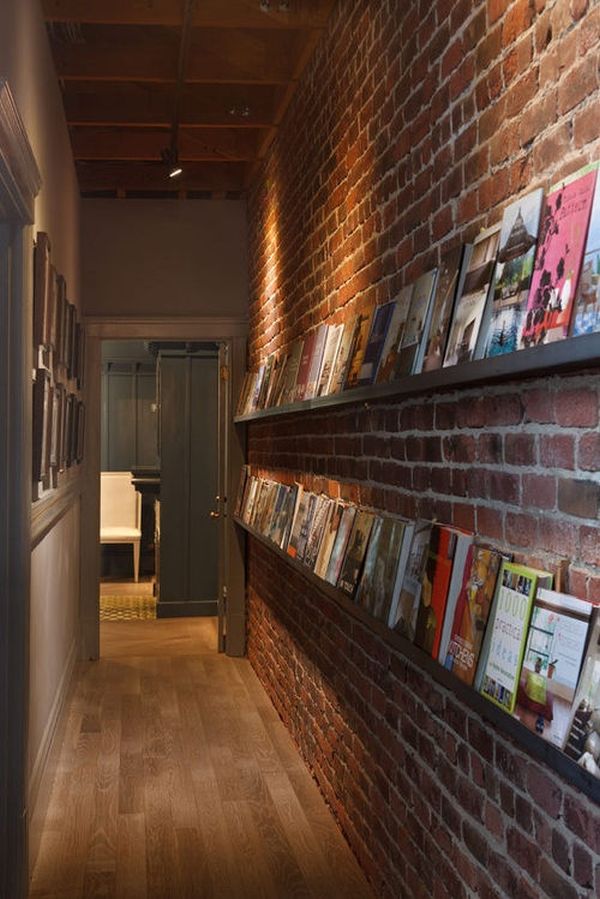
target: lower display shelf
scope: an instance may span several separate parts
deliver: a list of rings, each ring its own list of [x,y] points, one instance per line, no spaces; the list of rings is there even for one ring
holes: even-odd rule
[[[319,577],[302,563],[291,557],[270,540],[238,518],[234,517],[235,522],[240,528],[282,560],[307,581],[311,586],[336,604],[429,676],[502,733],[516,742],[532,757],[543,762],[596,802],[600,803],[600,781],[567,756],[557,747],[532,732],[518,720],[496,706],[475,690],[458,679],[424,651],[371,615],[341,591]]]

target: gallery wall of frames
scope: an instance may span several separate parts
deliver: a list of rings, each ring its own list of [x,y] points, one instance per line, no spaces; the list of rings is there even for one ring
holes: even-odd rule
[[[83,462],[85,426],[85,407],[81,397],[84,367],[84,332],[75,304],[70,302],[66,281],[53,265],[49,236],[43,232],[38,232],[33,252],[34,290],[33,317],[33,365],[32,378],[33,400],[32,412],[33,448],[32,468],[33,498],[38,499],[47,491],[57,487],[72,469]]]

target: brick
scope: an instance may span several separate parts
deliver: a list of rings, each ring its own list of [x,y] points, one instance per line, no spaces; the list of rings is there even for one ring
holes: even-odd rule
[[[555,477],[551,476],[531,474],[524,474],[522,478],[522,505],[540,509],[552,509],[556,506],[557,482]]]
[[[578,428],[598,426],[598,395],[596,391],[583,388],[579,390],[564,390],[557,393],[555,397],[555,419],[557,424],[562,427],[573,427]]]
[[[583,518],[597,518],[600,506],[600,484],[590,481],[575,479],[568,479],[560,478],[558,482],[558,506],[561,512]]]
[[[535,436],[531,434],[516,433],[506,435],[504,452],[505,460],[509,465],[524,466],[531,466],[536,464],[537,460],[537,448]]]
[[[600,433],[588,433],[580,437],[578,445],[578,466],[582,469],[592,471],[598,471],[600,468]]]
[[[546,895],[553,899],[578,899],[579,895],[577,888],[564,877],[552,864],[548,859],[542,857],[540,867],[540,884]]]
[[[574,438],[570,435],[557,433],[559,434],[553,434],[540,436],[540,463],[548,468],[553,468],[573,470],[575,466],[575,443]]]

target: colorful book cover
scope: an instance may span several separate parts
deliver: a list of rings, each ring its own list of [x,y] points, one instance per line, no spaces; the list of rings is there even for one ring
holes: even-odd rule
[[[387,623],[389,628],[393,629],[398,621],[398,612],[400,596],[406,571],[414,533],[415,529],[415,522],[411,521],[403,521],[404,526],[401,545],[399,554],[397,575],[391,600]]]
[[[354,337],[354,342],[349,362],[344,385],[344,389],[351,389],[358,386],[359,377],[363,359],[367,344],[371,320],[373,313],[359,315],[358,320],[358,325]]]
[[[437,275],[437,269],[433,269],[419,277],[415,282],[403,338],[395,373],[396,378],[421,372],[427,336],[430,324],[433,291],[435,286]]]
[[[313,355],[317,340],[317,331],[313,330],[306,338],[303,345],[302,354],[297,376],[294,394],[294,403],[304,399]]]
[[[275,355],[269,380],[268,388],[265,393],[264,408],[269,408],[273,406],[275,397],[280,383],[285,361],[285,357],[281,355]]]
[[[299,534],[296,546],[296,557],[298,561],[304,562],[306,550],[308,543],[308,539],[316,508],[317,500],[317,495],[311,492],[305,494],[306,502],[304,517],[301,523]]]
[[[531,282],[540,223],[543,197],[543,189],[538,189],[507,206],[502,221],[495,282],[490,309],[489,321],[485,323],[483,356],[489,357],[517,351]]]
[[[276,357],[274,352],[267,357],[265,364],[264,373],[256,405],[256,409],[262,409],[264,408],[274,366]]]
[[[280,538],[276,541],[282,550],[287,550],[288,541],[291,529],[299,486],[298,483],[290,486],[287,494],[284,503],[281,513],[282,524]]]
[[[552,342],[567,337],[585,246],[597,175],[595,167],[588,167],[551,190],[545,201],[538,245],[526,312],[520,337],[520,346],[525,347]]]
[[[419,607],[417,613],[414,642],[434,658],[438,657],[439,648],[457,540],[457,534],[452,528],[434,523],[431,529],[429,544],[425,558]]]
[[[345,323],[343,332],[340,344],[331,375],[329,393],[335,394],[341,392],[344,387],[348,367],[355,342],[355,338],[360,322],[360,316],[355,316]]]
[[[443,665],[446,658],[457,604],[470,576],[474,548],[473,543],[475,536],[471,533],[457,531],[456,544],[443,624],[437,658]]]
[[[369,541],[371,531],[375,517],[372,513],[359,509],[356,514],[347,547],[337,586],[344,592],[350,596],[354,595],[361,573]]]
[[[589,643],[585,653],[585,659],[571,711],[564,747],[565,754],[594,776],[600,779],[600,611],[597,607],[593,612]]]
[[[587,642],[593,606],[588,602],[569,595],[542,588],[538,588],[532,612],[517,693],[515,716],[527,727],[562,749],[570,725],[571,711]]]
[[[370,332],[365,350],[358,380],[358,385],[363,386],[373,383],[381,357],[385,340],[395,306],[395,302],[390,302],[376,308],[373,315]]]
[[[402,289],[396,302],[382,350],[381,358],[375,379],[377,383],[388,383],[394,379],[409,312],[414,285],[410,284]]]
[[[330,498],[324,495],[317,496],[317,498],[313,517],[308,536],[307,544],[304,556],[304,562],[312,571],[314,569],[329,516],[331,507],[333,502]]]
[[[511,714],[514,710],[529,621],[539,581],[543,578],[551,586],[552,576],[528,567],[503,561],[499,575],[489,623],[476,677],[480,692],[491,701]]]
[[[571,334],[576,336],[600,331],[600,179],[597,175],[588,233],[578,287],[576,293],[573,312]]]
[[[455,301],[464,247],[460,246],[445,255],[441,260],[432,307],[432,313],[431,320],[423,364],[423,371],[429,371],[441,368],[445,352],[449,328]]]
[[[373,523],[363,569],[356,593],[356,602],[378,619],[387,622],[397,580],[405,522],[387,517],[377,517]]]
[[[268,537],[279,546],[286,522],[285,517],[286,501],[290,488],[286,485],[282,484],[278,484],[275,498],[274,507],[269,526]]]
[[[341,516],[336,538],[332,549],[325,579],[331,584],[336,585],[338,581],[357,510],[355,506],[345,506]]]
[[[329,329],[329,325],[323,324],[317,329],[309,369],[307,382],[303,398],[308,399],[313,398],[316,394],[319,382],[323,359],[324,352]]]
[[[500,553],[482,546],[474,546],[472,553],[471,569],[468,580],[461,591],[455,610],[450,639],[444,665],[466,684],[472,685],[479,658],[482,643],[496,586],[501,559]]]
[[[427,554],[432,523],[428,521],[420,520],[416,522],[399,598],[397,616],[393,628],[412,642],[415,636],[416,618],[419,606],[421,591],[423,571]]]
[[[336,539],[342,515],[345,507],[344,504],[338,501],[333,501],[330,507],[330,513],[324,531],[319,552],[314,569],[315,574],[321,578],[325,579],[334,544]]]
[[[329,327],[327,338],[323,355],[323,361],[316,395],[321,396],[328,395],[331,391],[331,384],[336,360],[340,346],[345,326],[341,323]]]
[[[287,547],[287,554],[293,558],[297,558],[298,539],[299,541],[301,527],[305,516],[308,500],[308,496],[301,485],[299,484],[296,496],[296,500]]]
[[[478,236],[473,245],[461,292],[456,302],[444,362],[444,367],[470,361],[474,356],[486,302],[493,279],[500,234],[500,225],[486,230]]]
[[[293,402],[295,398],[296,386],[300,364],[302,360],[304,341],[300,339],[295,341],[292,345],[286,366],[284,384],[281,392],[280,405],[286,405]]]
[[[255,498],[258,489],[259,481],[257,477],[251,476],[246,487],[244,497],[242,508],[242,520],[249,525],[252,515]]]

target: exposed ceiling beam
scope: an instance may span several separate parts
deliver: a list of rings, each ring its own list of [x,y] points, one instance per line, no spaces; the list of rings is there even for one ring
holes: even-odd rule
[[[117,191],[170,190],[209,190],[232,191],[241,189],[243,185],[244,163],[187,163],[183,176],[176,179],[169,179],[164,166],[160,163],[140,163],[133,167],[130,163],[92,162],[80,162],[76,163],[81,191],[98,191],[113,190]]]
[[[280,10],[278,0],[271,0],[271,8],[268,12],[262,9],[259,0],[204,0],[198,6],[194,18],[194,26],[209,28],[269,28],[278,29],[301,28],[324,28],[334,0],[289,0],[289,11]],[[181,0],[125,0],[42,0],[44,16],[48,21],[89,23],[176,26],[181,24],[182,9]]]
[[[158,160],[169,139],[168,125],[161,129],[90,127],[71,129],[71,142],[75,159],[96,160]],[[179,157],[182,162],[195,161],[249,161],[255,158],[260,140],[264,132],[260,129],[195,128],[191,129],[181,127],[179,134]]]

